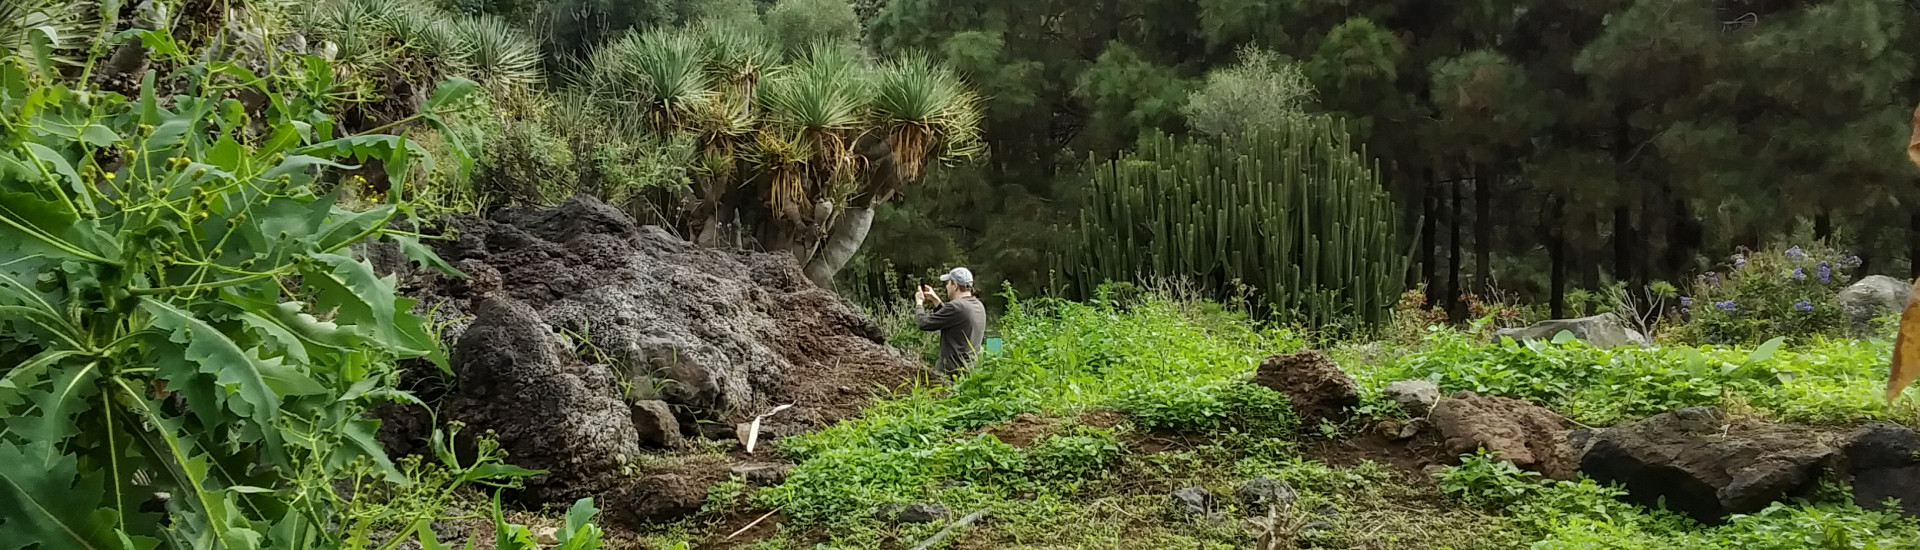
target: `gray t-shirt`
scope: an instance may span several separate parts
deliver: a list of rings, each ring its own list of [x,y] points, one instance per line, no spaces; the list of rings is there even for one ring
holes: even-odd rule
[[[938,373],[951,374],[971,365],[982,345],[984,337],[985,313],[983,302],[972,296],[966,296],[950,302],[943,303],[930,312],[922,310],[917,315],[918,327],[924,331],[940,331],[939,361],[935,367]]]

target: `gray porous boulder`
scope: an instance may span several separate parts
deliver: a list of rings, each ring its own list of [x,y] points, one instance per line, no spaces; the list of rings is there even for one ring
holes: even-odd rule
[[[1912,283],[1883,275],[1870,275],[1842,290],[1834,299],[1849,316],[1851,327],[1857,334],[1870,331],[1875,318],[1891,314],[1898,314],[1903,311],[1911,293]]]
[[[1418,379],[1414,380],[1401,380],[1390,383],[1383,388],[1383,394],[1396,403],[1408,414],[1415,417],[1422,417],[1427,415],[1440,397],[1440,389],[1436,383],[1429,380]]]
[[[1704,523],[1719,524],[1730,514],[1758,512],[1773,502],[1809,491],[1815,484],[1822,467],[1836,452],[1805,429],[1756,421],[1733,422],[1715,407],[1688,407],[1593,433],[1591,446],[1581,460],[1581,471],[1598,482],[1623,484],[1631,501],[1651,507],[1663,499],[1667,507]]]
[[[455,238],[436,242],[438,255],[469,277],[452,277],[415,267],[404,277],[410,294],[419,298],[418,311],[432,312],[447,341],[456,342],[493,314],[480,305],[496,297],[521,303],[583,363],[606,365],[616,388],[611,396],[643,405],[635,414],[649,420],[647,442],[670,446],[675,439],[664,431],[674,425],[687,435],[702,435],[699,425],[733,426],[782,403],[798,405],[764,422],[763,441],[801,432],[853,416],[872,398],[875,388],[894,388],[913,379],[920,367],[887,347],[881,327],[842,299],[806,279],[791,254],[712,249],[691,244],[658,227],[636,225],[623,211],[580,195],[550,209],[504,208],[484,218],[456,218],[444,229]],[[672,406],[682,417],[670,424],[658,409],[659,402]],[[470,353],[452,362],[456,372],[481,354]]]
[[[1509,337],[1520,342],[1536,340],[1550,340],[1563,331],[1569,332],[1575,337],[1597,348],[1611,348],[1625,346],[1646,346],[1652,343],[1646,336],[1635,329],[1623,318],[1615,314],[1610,313],[1581,318],[1543,321],[1527,327],[1502,329],[1494,333],[1494,338]]]

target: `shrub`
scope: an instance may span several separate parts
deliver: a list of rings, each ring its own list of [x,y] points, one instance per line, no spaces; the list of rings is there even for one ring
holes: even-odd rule
[[[1800,338],[1818,334],[1835,334],[1845,327],[1847,316],[1832,299],[1850,280],[1850,271],[1860,264],[1856,257],[1815,245],[1736,254],[1723,272],[1710,272],[1698,277],[1688,296],[1681,298],[1678,312],[1684,323],[1678,335],[1682,340],[1718,344],[1753,343],[1776,336]]]
[[[456,274],[411,233],[392,228],[417,208],[407,188],[433,161],[418,144],[399,136],[370,133],[335,139],[331,134],[335,70],[321,57],[293,57],[264,77],[224,62],[173,68],[186,59],[165,29],[137,32],[154,50],[176,53],[155,62],[172,73],[181,93],[164,101],[154,95],[158,71],[146,73],[138,99],[63,83],[14,57],[0,58],[0,118],[10,121],[0,133],[0,313],[0,508],[9,544],[44,548],[219,547],[366,547],[370,533],[387,532],[386,548],[397,545],[443,514],[453,490],[465,484],[535,474],[506,464],[491,444],[455,460],[446,432],[435,431],[429,446],[438,462],[389,460],[364,412],[377,403],[418,401],[395,387],[398,360],[427,358],[445,368],[443,349],[390,277],[381,278],[349,248],[376,239],[394,244],[413,261]],[[344,164],[378,160],[392,184],[380,203],[349,207],[338,199],[353,180],[341,181]],[[455,78],[437,89],[423,111],[395,123],[434,123],[478,85]],[[268,99],[255,109],[227,97],[246,94]],[[164,502],[165,519],[139,512]],[[349,479],[358,490],[346,493],[335,488]]]

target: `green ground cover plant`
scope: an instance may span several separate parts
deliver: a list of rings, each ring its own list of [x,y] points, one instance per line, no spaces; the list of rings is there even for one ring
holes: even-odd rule
[[[1014,299],[1001,327],[1007,346],[944,390],[929,389],[875,405],[860,419],[782,442],[782,453],[799,464],[787,484],[754,492],[739,509],[778,510],[787,520],[781,531],[753,548],[859,548],[918,542],[944,525],[902,525],[875,519],[871,511],[886,503],[933,502],[953,510],[951,519],[984,508],[990,518],[966,530],[967,545],[1019,548],[1243,548],[1251,540],[1319,548],[1660,548],[1897,548],[1920,533],[1914,522],[1848,505],[1832,490],[1811,501],[1791,501],[1716,527],[1618,501],[1622,490],[1586,480],[1547,481],[1484,454],[1462,457],[1462,463],[1432,478],[1367,460],[1352,466],[1329,466],[1313,454],[1320,438],[1297,422],[1280,394],[1243,382],[1267,354],[1301,350],[1308,344],[1296,332],[1262,325],[1218,307],[1149,291],[1090,303]],[[1366,354],[1385,359],[1356,364],[1357,354],[1338,352],[1369,395],[1362,413],[1405,414],[1379,403],[1378,388],[1394,379],[1432,377],[1447,391],[1468,390],[1533,399],[1584,423],[1603,426],[1689,405],[1712,404],[1786,421],[1842,426],[1876,418],[1914,424],[1914,404],[1875,402],[1888,344],[1884,341],[1811,338],[1796,346],[1781,340],[1754,346],[1688,346],[1603,350],[1568,340],[1527,344],[1486,342],[1482,331],[1435,327],[1414,345]],[[1230,496],[1239,485],[1260,476],[1285,481],[1301,495],[1287,515],[1246,514]],[[1173,512],[1168,494],[1191,485],[1213,490],[1218,516],[1200,517]],[[997,429],[1034,422],[1032,416],[1051,424],[1050,431],[1021,446],[999,439]],[[655,534],[655,542],[682,542],[703,529],[698,520]],[[1124,422],[1089,423],[1102,411],[1122,414]]]
[[[1889,405],[1884,399],[1885,367],[1892,345],[1887,341],[1812,337],[1802,345],[1788,347],[1782,338],[1752,346],[1732,346],[1672,344],[1649,348],[1598,349],[1567,337],[1550,341],[1489,343],[1457,331],[1442,329],[1430,332],[1421,351],[1377,364],[1347,363],[1347,367],[1366,388],[1377,388],[1399,379],[1428,379],[1437,382],[1444,393],[1465,391],[1514,397],[1541,403],[1587,425],[1608,425],[1687,406],[1716,404],[1734,410],[1756,412],[1779,420],[1819,424],[1848,424],[1868,420],[1890,420],[1912,425],[1920,424],[1920,403],[1908,396]]]

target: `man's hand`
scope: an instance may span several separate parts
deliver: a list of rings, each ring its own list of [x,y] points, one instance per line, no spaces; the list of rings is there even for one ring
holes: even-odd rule
[[[932,287],[927,285],[920,285],[919,290],[916,296],[916,304],[921,306],[938,304],[941,302]]]

